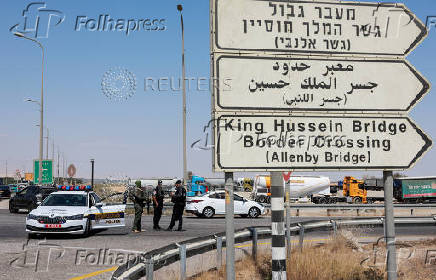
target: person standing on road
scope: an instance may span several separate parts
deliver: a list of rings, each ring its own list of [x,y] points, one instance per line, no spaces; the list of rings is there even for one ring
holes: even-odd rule
[[[178,220],[179,222],[178,227],[178,231],[182,231],[182,218],[184,210],[186,203],[186,192],[185,188],[184,188],[181,183],[181,179],[176,182],[176,189],[175,194],[172,195],[171,201],[174,203],[172,216],[170,224],[168,228],[167,227],[167,231],[171,231],[174,226],[176,221]]]
[[[133,201],[135,214],[132,231],[136,233],[138,233],[142,231],[146,231],[141,229],[141,220],[143,212],[144,202],[147,198],[145,193],[141,185],[141,180],[140,182],[139,180],[135,182],[135,188],[132,190],[131,195],[131,200]]]
[[[162,186],[162,180],[159,180],[157,185],[154,191],[152,196],[153,200],[154,213],[153,220],[153,229],[155,230],[159,230],[161,229],[159,225],[162,213],[164,200],[164,192]]]

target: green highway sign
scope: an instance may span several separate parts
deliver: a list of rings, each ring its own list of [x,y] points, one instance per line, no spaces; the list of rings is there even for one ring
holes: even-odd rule
[[[53,160],[43,160],[42,163],[42,184],[53,184]],[[34,184],[40,184],[39,181],[39,160],[34,160]]]

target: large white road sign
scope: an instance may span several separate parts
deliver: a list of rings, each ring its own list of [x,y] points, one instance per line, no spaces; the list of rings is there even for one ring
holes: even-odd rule
[[[429,91],[430,85],[420,73],[405,60],[356,60],[350,59],[300,58],[241,56],[222,55],[217,57],[215,64],[215,72],[218,80],[226,80],[227,86],[215,87],[215,110],[257,110],[352,111],[369,111],[373,112],[390,111],[398,111],[407,112]]]
[[[402,4],[379,3],[303,1],[231,0],[215,0],[213,15],[213,52],[226,51],[256,51],[306,53],[380,55],[405,56],[417,46],[427,35],[427,30],[424,24]]]
[[[333,116],[320,115],[316,116],[296,116],[225,114],[216,115],[215,156],[215,171],[272,171],[351,170],[401,170],[409,168],[432,146],[432,141],[422,130],[407,117]]]

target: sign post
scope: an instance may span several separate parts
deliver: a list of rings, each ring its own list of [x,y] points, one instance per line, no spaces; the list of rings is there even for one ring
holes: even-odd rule
[[[283,197],[284,199],[283,177],[281,172],[271,172],[271,217],[272,253],[272,279],[286,279],[286,257],[287,259],[286,249],[284,219],[284,204]]]
[[[384,185],[385,219],[385,240],[387,248],[387,274],[389,280],[393,280],[397,279],[397,271],[396,252],[395,225],[394,217],[393,200],[393,171],[384,171],[383,174]]]
[[[74,164],[70,164],[68,167],[67,171],[68,175],[70,178],[70,184],[72,184],[72,180],[76,173],[76,168]]]
[[[291,256],[291,244],[290,223],[291,218],[290,205],[290,182],[287,181],[289,181],[292,174],[292,172],[287,172],[289,173],[283,173],[283,180],[285,192],[286,202],[286,235],[287,253],[287,257],[290,258]]]
[[[431,84],[404,58],[424,40],[428,33],[424,24],[404,4],[333,1],[210,0],[211,10],[210,16],[211,78],[219,84],[212,89],[212,117],[214,121],[214,138],[213,171],[229,173],[254,171],[271,172],[272,245],[273,279],[286,280],[286,251],[281,250],[284,243],[282,171],[313,171],[378,170],[384,172],[385,188],[387,263],[388,280],[396,279],[395,232],[392,202],[392,171],[410,169],[432,146],[432,141],[407,115],[429,91]],[[233,241],[233,226],[227,223],[227,215],[233,215],[233,208],[226,204],[226,224],[226,235]],[[234,271],[227,267],[228,271],[228,279],[234,279]],[[226,202],[230,203],[229,190],[226,190]]]
[[[229,172],[225,172],[225,208],[226,216],[225,214],[226,234],[226,279],[231,280],[235,279],[235,263],[234,232],[235,230],[234,225],[234,188],[233,173]]]

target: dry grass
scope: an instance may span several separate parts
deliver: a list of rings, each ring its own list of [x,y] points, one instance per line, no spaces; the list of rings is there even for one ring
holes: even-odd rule
[[[258,265],[255,265],[254,261],[250,258],[246,258],[241,261],[235,263],[235,269],[236,279],[247,280],[255,280],[270,279],[271,277],[269,276],[271,267],[270,263],[269,265],[270,259],[267,255],[262,255],[259,259]],[[204,272],[195,277],[190,278],[193,280],[207,280],[226,279],[225,272],[225,267],[217,271],[212,271]]]
[[[297,280],[306,280],[310,279],[323,280],[329,280],[333,279],[342,280],[384,280],[382,271],[376,269],[361,267],[361,260],[364,259],[364,255],[352,249],[347,241],[341,238],[335,240],[325,245],[315,246],[306,246],[301,253],[298,249],[294,250],[287,264],[288,270],[288,279]],[[236,273],[236,279],[252,279],[256,280],[271,279],[271,255],[265,254],[258,258],[257,265],[249,258],[236,263],[235,269]],[[205,272],[191,279],[195,280],[206,280],[225,279],[225,271],[223,267],[221,270]]]
[[[373,280],[383,279],[383,274],[379,269],[366,268],[361,265],[361,262],[366,256],[354,249],[354,244],[340,237],[334,241],[326,245],[306,247],[302,252],[295,252],[288,261],[288,279],[300,280],[307,279],[327,280],[331,279],[350,280]]]
[[[327,244],[321,245],[307,245],[301,253],[298,249],[294,249],[290,259],[288,259],[287,268],[287,273],[288,279],[295,280],[328,280],[332,279],[339,280],[386,280],[384,262],[383,258],[377,268],[372,268],[370,264],[362,265],[361,262],[366,258],[373,245],[369,245],[363,246],[365,252],[360,252],[354,249],[354,245],[344,238],[340,236]],[[430,265],[425,265],[426,253],[428,249],[436,249],[436,239],[403,243],[397,243],[397,256],[399,256],[398,266],[399,270],[398,275],[400,280],[431,280],[436,279],[436,264]],[[271,279],[271,256],[267,254],[262,254],[258,259],[256,264],[250,258],[246,258],[236,263],[235,269],[236,273],[236,279],[251,279],[256,280]],[[218,271],[208,271],[191,278],[193,280],[208,280],[225,279],[225,269],[224,267]],[[379,242],[379,256],[385,256],[384,242]],[[407,255],[409,251],[414,253]]]
[[[419,280],[423,279],[425,280],[436,279],[436,271],[433,265],[433,268],[426,266],[422,260],[418,259],[414,258],[416,259],[412,259],[405,264],[401,266],[400,265],[399,279],[401,280],[405,280],[414,279]]]
[[[96,184],[94,187],[94,191],[102,198],[108,197],[112,194],[116,193],[120,193],[124,192],[126,189],[125,185],[119,184]],[[121,203],[123,200],[123,195],[116,195],[105,200],[106,203]]]

